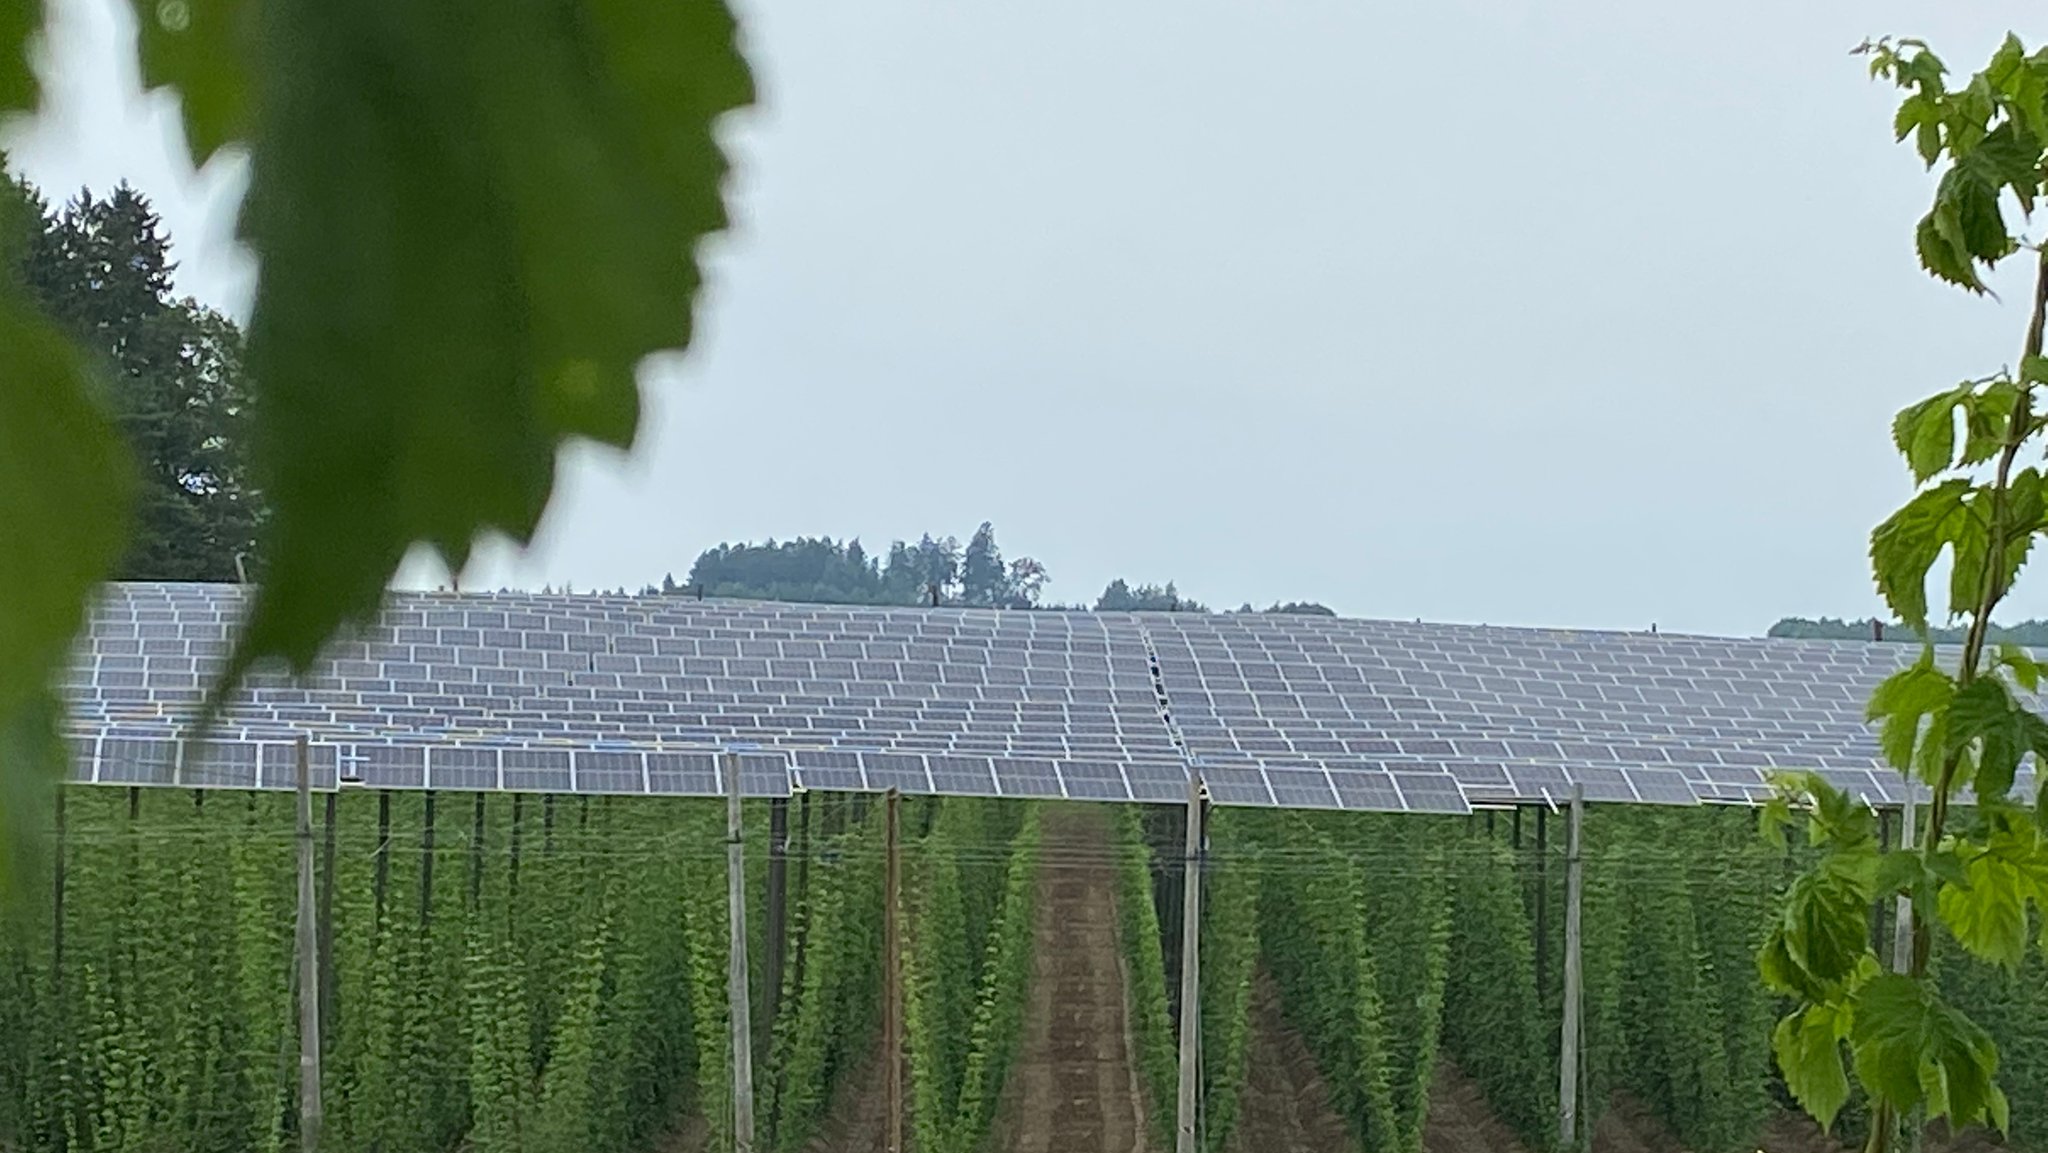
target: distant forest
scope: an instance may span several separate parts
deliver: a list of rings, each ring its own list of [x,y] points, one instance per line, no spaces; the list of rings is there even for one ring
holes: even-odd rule
[[[1789,616],[1772,625],[1767,635],[1776,638],[1872,640],[1878,638],[1874,619],[1846,620],[1834,618],[1810,619]],[[2034,647],[2048,647],[2048,620],[2030,619],[2010,625],[1993,625],[1989,632],[1990,640]],[[1888,622],[1883,625],[1882,639],[1886,641],[1920,643],[1921,637],[1901,622]],[[1961,644],[1966,630],[1961,627],[1937,627],[1930,630],[1931,637],[1937,644]]]
[[[1050,611],[1212,611],[1207,605],[1182,595],[1173,580],[1160,584],[1112,580],[1092,604],[1050,602],[1043,596],[1051,578],[1044,564],[1029,556],[1005,557],[992,524],[984,521],[963,545],[957,537],[926,534],[913,543],[897,539],[881,555],[871,554],[858,538],[841,542],[828,537],[717,545],[701,553],[680,584],[671,573],[644,593],[833,604],[914,606],[927,605]],[[1319,603],[1292,601],[1257,608],[1247,602],[1236,611],[1334,616],[1334,611]]]

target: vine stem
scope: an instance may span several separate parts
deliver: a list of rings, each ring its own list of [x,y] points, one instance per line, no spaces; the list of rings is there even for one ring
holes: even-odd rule
[[[2011,470],[2021,448],[2033,433],[2032,386],[2026,379],[2026,362],[2041,355],[2048,322],[2048,244],[2039,250],[2032,310],[2022,349],[2018,394],[2008,424],[1991,491],[1985,569],[1977,601],[1972,610],[1957,676],[1958,688],[1969,686],[1977,678],[1987,640],[1991,616],[2007,591],[2003,576],[2009,536],[2007,520]],[[1957,749],[1943,756],[1933,792],[1928,825],[1921,839],[1920,853],[1930,864],[1941,844],[1963,750]],[[1873,1117],[1866,1153],[1891,1153],[1901,1118],[1889,1104],[1880,1104]],[[1918,980],[1926,977],[1932,946],[1932,918],[1923,915],[1915,917],[1909,977]]]

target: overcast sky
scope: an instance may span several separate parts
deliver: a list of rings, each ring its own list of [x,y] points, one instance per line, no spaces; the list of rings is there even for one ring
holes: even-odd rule
[[[648,421],[633,457],[578,451],[534,553],[496,552],[464,585],[634,586],[685,571],[698,551],[720,540],[859,535],[870,545],[994,521],[1005,549],[1044,561],[1057,599],[1091,599],[1110,577],[1166,581],[1211,604],[1318,598],[1348,615],[1754,634],[1780,616],[1872,612],[1866,533],[1910,492],[1885,430],[1902,403],[2014,360],[2023,323],[2019,282],[2002,283],[2006,304],[1973,300],[1918,273],[1909,238],[1931,188],[1910,150],[1890,143],[1892,96],[1846,50],[1872,33],[1922,34],[1958,69],[1980,67],[2009,25],[2035,45],[2048,30],[2022,3],[1778,2],[1186,0],[777,1],[741,13],[764,99],[735,129],[737,229],[716,247],[699,342],[678,370],[647,374]],[[139,94],[129,23],[110,0],[53,0],[52,107],[8,136],[17,168],[56,195],[127,179],[151,194],[175,238],[181,291],[245,314],[255,271],[230,237],[243,175],[231,158],[192,173],[168,96]],[[2010,615],[2048,614],[2048,576],[2032,575]]]

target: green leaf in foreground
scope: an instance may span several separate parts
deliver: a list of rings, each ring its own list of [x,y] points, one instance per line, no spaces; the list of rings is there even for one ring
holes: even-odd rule
[[[1973,517],[1968,501],[1974,490],[1967,480],[1956,478],[1924,490],[1872,532],[1870,554],[1880,593],[1904,623],[1917,630],[1927,627],[1926,576],[1944,549],[1971,536],[1982,538],[1986,528]]]
[[[1933,653],[1929,648],[1915,664],[1888,677],[1874,692],[1866,710],[1866,719],[1880,723],[1881,745],[1888,761],[1902,772],[1910,773],[1925,721],[1938,717],[1954,698],[1956,690],[1953,678],[1934,664]]]
[[[250,89],[248,71],[257,5],[247,0],[133,0],[142,64],[146,82],[153,86],[173,85],[178,90],[186,136],[195,164],[202,164],[221,146],[248,133]]]
[[[370,616],[408,545],[426,540],[459,570],[476,534],[489,528],[528,541],[551,493],[557,447],[570,436],[630,447],[639,421],[635,366],[650,352],[689,344],[699,241],[727,224],[720,186],[728,165],[713,136],[714,121],[754,96],[733,20],[720,0],[534,0],[522,3],[278,0],[263,7],[264,85],[255,98],[254,171],[245,221],[264,264],[250,332],[250,368],[264,389],[256,451],[274,512],[267,575],[228,682],[269,655],[305,668],[335,627]]]
[[[42,5],[39,0],[12,0],[0,4],[0,113],[29,110],[34,105],[38,85],[27,59],[27,43],[40,26]]]
[[[1957,1126],[1983,1122],[2003,1130],[2007,1122],[2006,1098],[1993,1081],[1999,1059],[1989,1034],[1951,1007],[1926,983],[1903,975],[1887,974],[1870,979],[1856,994],[1850,1039],[1858,1078],[1869,1092],[1905,1112],[1924,1105],[1929,1119],[1950,1117]]]
[[[1773,1034],[1773,1049],[1788,1090],[1826,1131],[1847,1101],[1850,1092],[1842,1048],[1849,1035],[1850,1011],[1832,1004],[1810,1004],[1780,1021]]]
[[[2015,864],[1988,851],[1965,865],[1966,885],[1945,884],[1938,894],[1937,913],[1964,948],[1977,957],[2015,971],[2023,958],[2028,942],[2027,878]]]
[[[23,305],[11,287],[0,286],[0,588],[7,591],[0,599],[0,888],[6,884],[23,838],[36,830],[51,774],[62,762],[54,735],[57,712],[48,696],[52,674],[67,658],[90,597],[125,545],[133,475],[125,447],[112,423],[91,396],[83,359],[51,326]]]

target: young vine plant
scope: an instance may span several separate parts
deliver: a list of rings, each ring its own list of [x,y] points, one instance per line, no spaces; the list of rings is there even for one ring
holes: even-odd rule
[[[2038,536],[2048,531],[2048,494],[2038,460],[2048,419],[2038,396],[2048,377],[2042,345],[2048,298],[2048,251],[2013,231],[2008,206],[2029,219],[2048,176],[2048,50],[2029,51],[2009,35],[1986,67],[1952,89],[1944,63],[1919,40],[1878,40],[1861,46],[1872,73],[1905,91],[1893,126],[1939,176],[1933,205],[1915,230],[1919,257],[1929,274],[1979,295],[1990,292],[1983,277],[2023,252],[2035,253],[2031,308],[2017,366],[1945,390],[1898,413],[1892,432],[1917,487],[1911,500],[1872,532],[1870,555],[1879,592],[1907,626],[1925,632],[1929,622],[1928,578],[1939,557],[1950,558],[1946,616],[1967,626],[1960,654],[1926,649],[1918,662],[1879,685],[1868,706],[1888,762],[1932,794],[1923,829],[1911,851],[1881,844],[1869,809],[1812,773],[1788,774],[1766,816],[1766,832],[1780,839],[1800,811],[1815,854],[1781,901],[1758,961],[1766,983],[1795,1006],[1774,1030],[1773,1047],[1788,1088],[1814,1117],[1830,1125],[1851,1097],[1851,1074],[1870,1104],[1869,1153],[1902,1148],[1913,1127],[1933,1119],[2008,1129],[2010,1102],[1998,1084],[1999,1051],[1985,1027],[1945,999],[1929,967],[1937,933],[1947,933],[1971,958],[2012,969],[2030,950],[2031,909],[2048,905],[2048,841],[2038,796],[2031,815],[2013,795],[2021,760],[2048,755],[2048,725],[2018,695],[2037,691],[2043,669],[2028,652],[1991,644],[1990,625]],[[1886,966],[1870,940],[1871,905],[1906,896],[1916,914],[1902,964]]]

